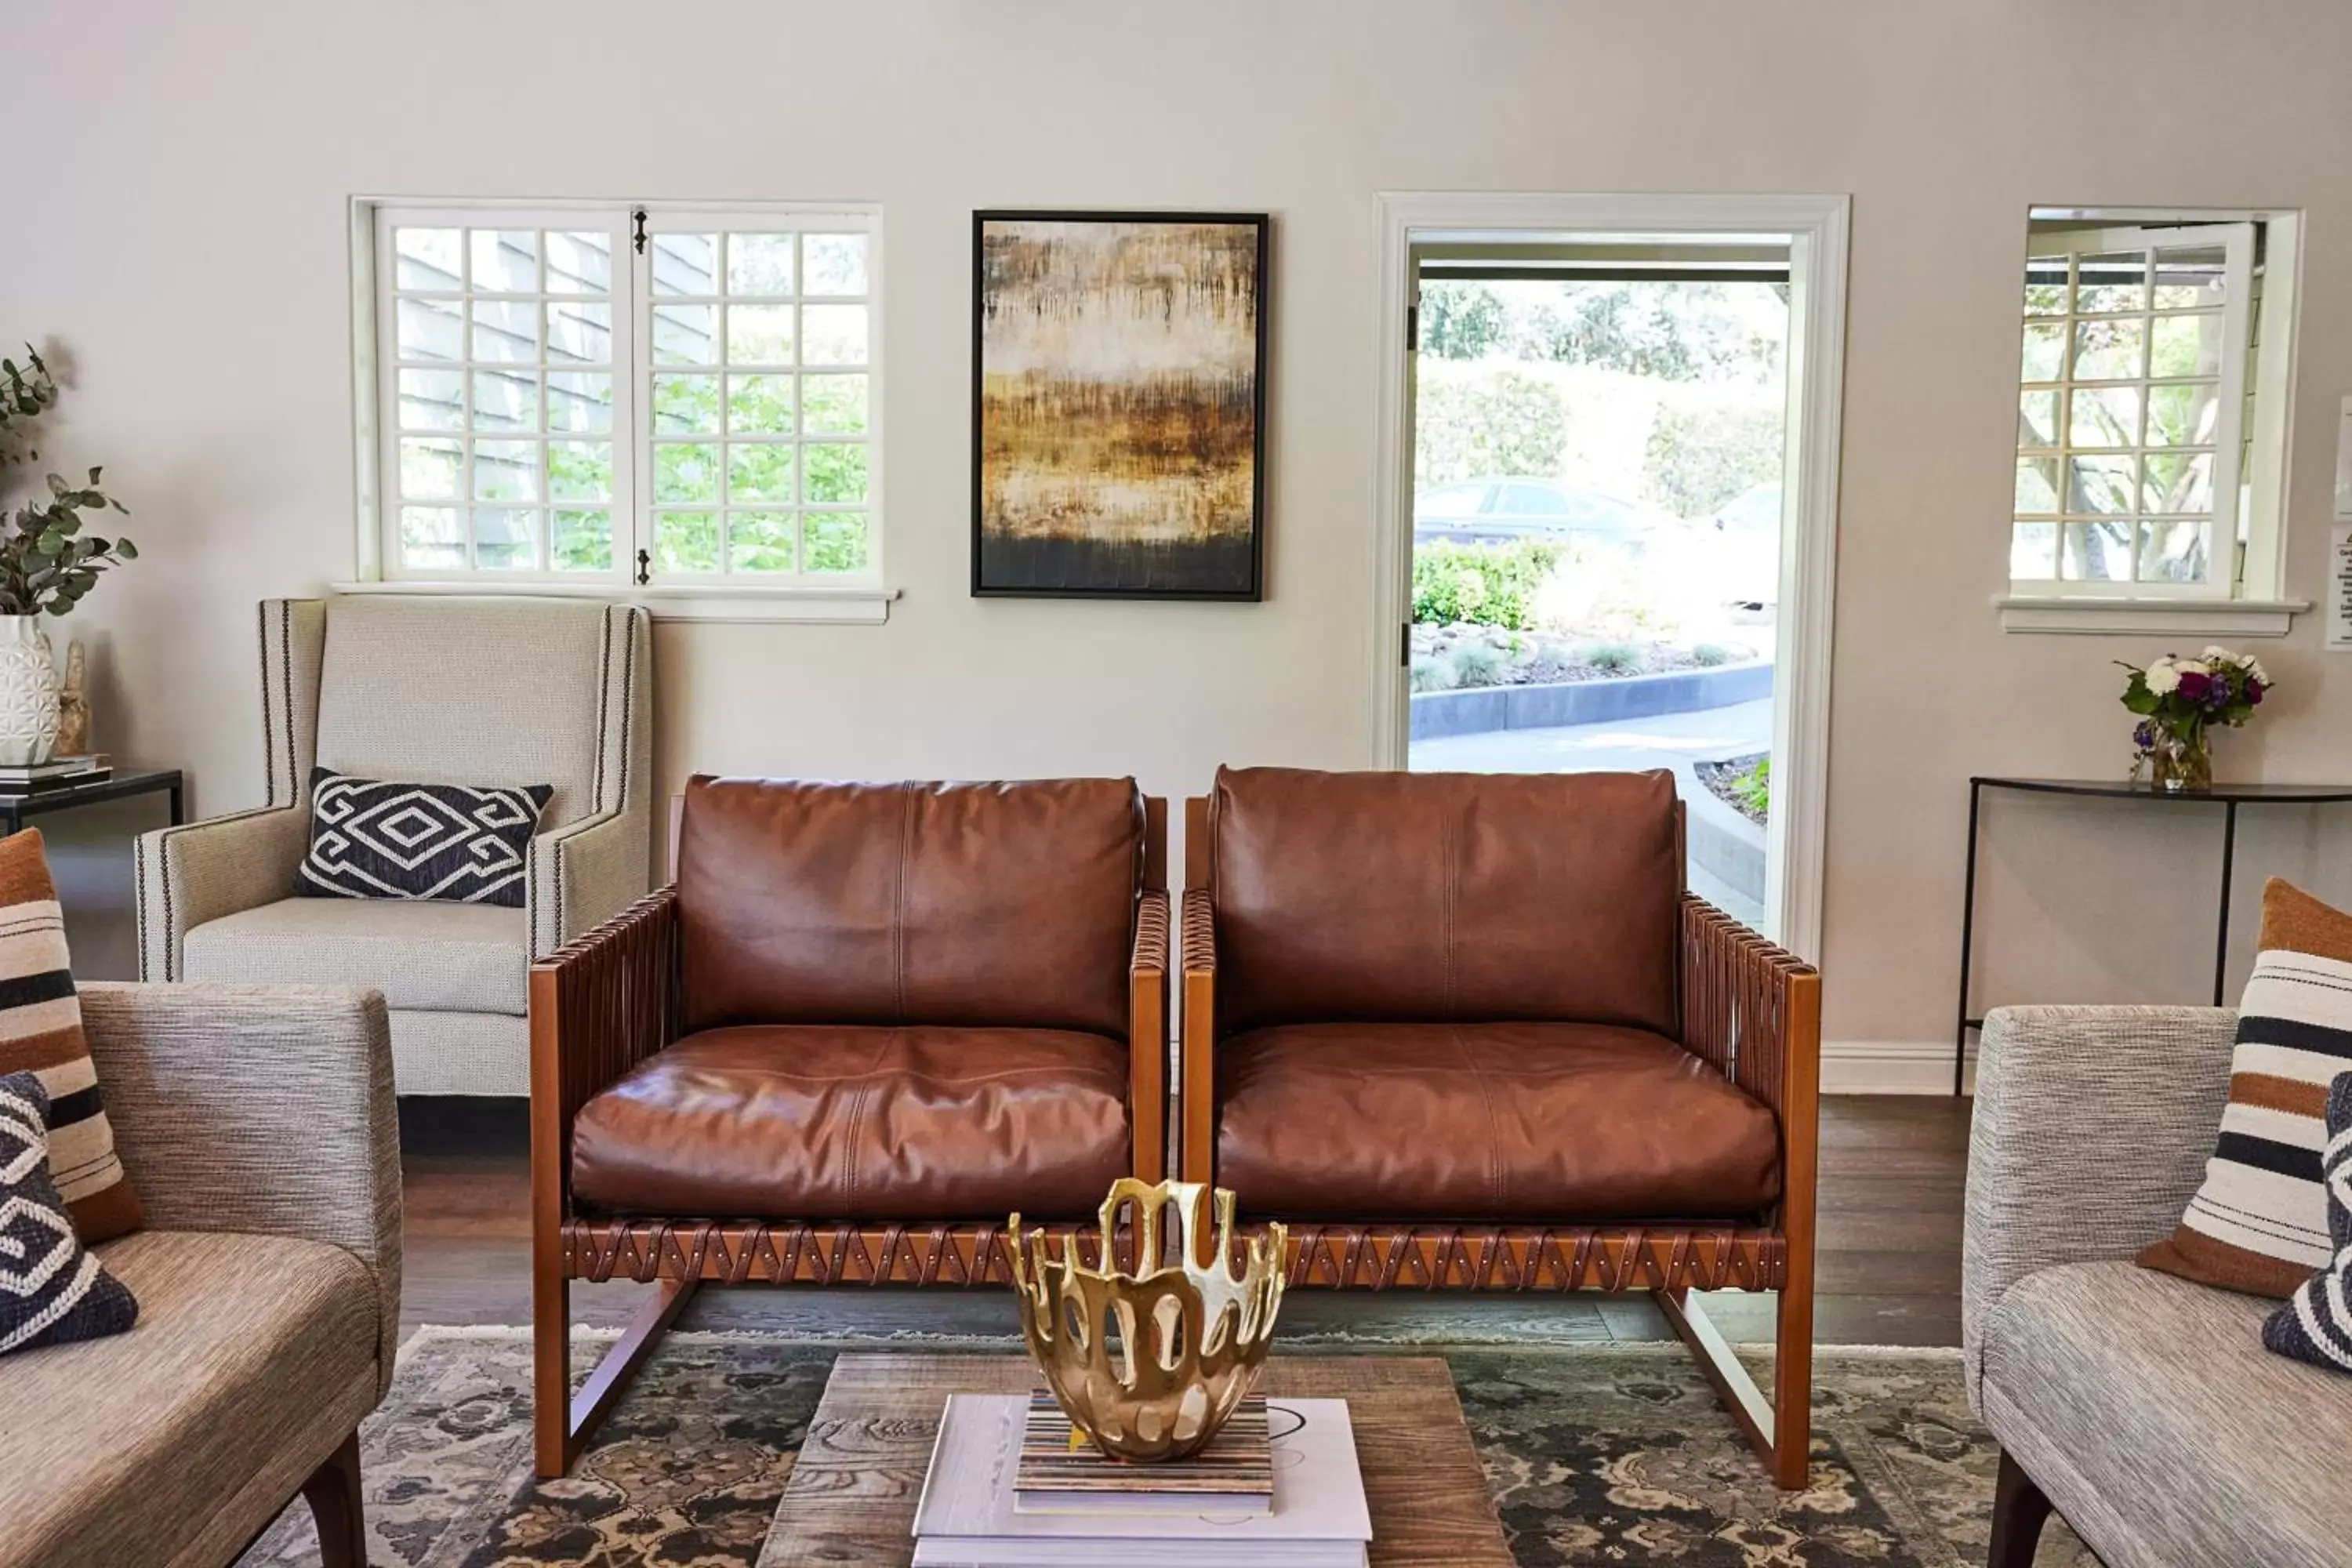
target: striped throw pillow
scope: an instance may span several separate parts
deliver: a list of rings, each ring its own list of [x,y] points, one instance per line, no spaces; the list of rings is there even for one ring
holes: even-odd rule
[[[141,1222],[141,1204],[119,1160],[82,1025],[59,906],[38,830],[28,830],[0,839],[0,1075],[30,1070],[47,1092],[49,1171],[84,1243],[94,1244],[135,1229]]]
[[[2264,1296],[2286,1298],[2333,1258],[2322,1169],[2327,1098],[2335,1077],[2352,1067],[2352,918],[2275,878],[2265,884],[2260,952],[2241,1001],[2229,1099],[2208,1173],[2174,1234],[2141,1253],[2140,1264],[2204,1283]]]

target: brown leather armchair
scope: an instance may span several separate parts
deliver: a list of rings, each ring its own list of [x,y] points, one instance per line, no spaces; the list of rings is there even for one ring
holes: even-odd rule
[[[1290,1224],[1294,1286],[1652,1290],[1784,1488],[1804,1484],[1808,1449],[1818,1076],[1819,974],[1682,889],[1682,819],[1671,774],[1459,775],[1221,769],[1213,795],[1189,802],[1182,924],[1181,1173],[1235,1189],[1246,1216]],[[1688,1293],[1720,1289],[1779,1290],[1775,1396],[1767,1402]]]
[[[856,785],[697,777],[686,788],[674,881],[531,969],[536,1459],[541,1475],[562,1475],[649,1348],[701,1282],[1009,1282],[1002,1228],[1011,1210],[1071,1225],[1092,1215],[1118,1176],[1160,1180],[1165,1159],[1167,900],[1164,802],[1142,798],[1130,779]],[[567,1372],[570,1279],[658,1281],[660,1291],[574,1397]]]

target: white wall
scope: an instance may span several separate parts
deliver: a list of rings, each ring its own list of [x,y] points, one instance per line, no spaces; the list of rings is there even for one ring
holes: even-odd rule
[[[202,813],[244,806],[261,794],[251,605],[352,573],[345,206],[351,195],[875,199],[887,211],[888,577],[906,593],[887,627],[667,626],[657,633],[664,784],[697,768],[861,776],[1132,772],[1153,792],[1199,791],[1219,760],[1349,766],[1370,761],[1373,194],[1383,189],[1852,193],[1854,206],[1824,961],[1831,1037],[1916,1048],[1949,1036],[1967,773],[2115,772],[2127,749],[2111,658],[2161,651],[2147,640],[2003,637],[1987,602],[2003,584],[2023,228],[2031,203],[2301,205],[2310,216],[2294,444],[2290,590],[2319,598],[2335,397],[2352,385],[2352,16],[2340,0],[2123,0],[1603,5],[1580,0],[1192,0],[1182,7],[1084,0],[219,0],[200,7],[92,0],[11,0],[0,13],[14,142],[0,226],[0,331],[63,344],[77,381],[57,458],[103,461],[133,509],[142,560],[97,595],[72,629],[106,639],[100,740],[121,754],[188,765]],[[997,205],[1265,208],[1277,215],[1268,603],[1255,606],[977,602],[967,597],[969,213]],[[2042,811],[2000,823],[1990,883],[2006,987],[2045,996],[2198,995],[2211,847],[2193,835]],[[2352,660],[2322,656],[2315,616],[2262,652],[2283,685],[2257,735],[2223,740],[2224,775],[2352,776]],[[2249,857],[2346,894],[2349,858],[2297,827]]]

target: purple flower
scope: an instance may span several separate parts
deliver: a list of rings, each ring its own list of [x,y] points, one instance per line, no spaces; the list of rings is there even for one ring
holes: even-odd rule
[[[2134,744],[2142,751],[2147,751],[2153,747],[2155,740],[2155,728],[2151,721],[2143,720],[2136,726],[2133,735]]]
[[[2210,690],[2216,684],[2209,675],[2192,670],[2182,672],[2177,691],[2184,702],[2193,706],[2205,703]]]

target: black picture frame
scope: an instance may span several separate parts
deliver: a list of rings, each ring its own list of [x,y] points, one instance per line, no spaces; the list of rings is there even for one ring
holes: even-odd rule
[[[976,210],[973,215],[972,250],[971,594],[976,597],[1261,602],[1265,596],[1265,541],[1266,516],[1266,421],[1271,310],[1271,214],[1258,213],[1024,208]],[[988,475],[987,331],[989,303],[985,247],[992,224],[1232,226],[1252,231],[1254,264],[1254,342],[1251,357],[1250,519],[1245,548],[1219,550],[1224,570],[1213,558],[1207,582],[1152,584],[1150,567],[1131,563],[1144,581],[1135,584],[1099,581],[1104,570],[1077,573],[1077,582],[1024,581],[1045,574],[1010,570],[1007,541],[989,539],[986,494]],[[1235,579],[1229,584],[1214,580],[1223,574]]]

